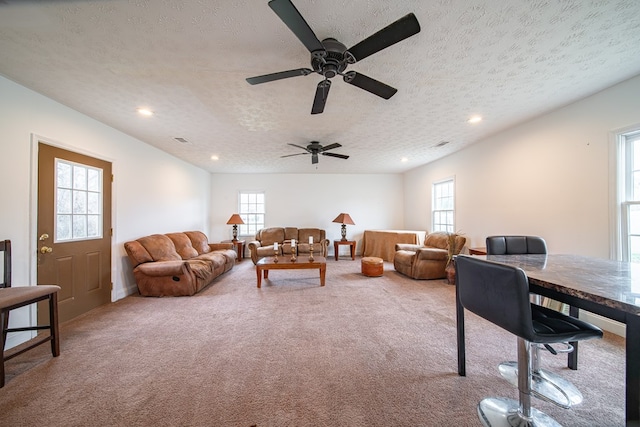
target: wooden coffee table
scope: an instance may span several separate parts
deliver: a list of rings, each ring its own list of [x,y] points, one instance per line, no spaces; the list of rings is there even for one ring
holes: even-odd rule
[[[314,256],[314,261],[309,261],[307,255],[302,255],[297,258],[295,262],[291,262],[289,255],[278,256],[278,263],[274,262],[274,257],[266,257],[259,260],[256,265],[257,283],[257,287],[261,289],[262,276],[267,280],[268,276],[269,270],[283,270],[306,269],[319,269],[320,275],[320,285],[325,286],[326,266],[326,259],[321,256]]]

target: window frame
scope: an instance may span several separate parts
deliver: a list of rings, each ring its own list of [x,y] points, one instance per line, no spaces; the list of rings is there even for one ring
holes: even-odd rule
[[[640,164],[634,165],[635,150],[633,145],[640,142],[640,125],[638,125],[615,133],[616,163],[617,175],[615,181],[615,199],[616,222],[614,236],[616,244],[613,258],[628,262],[640,262],[639,251],[635,258],[632,254],[631,240],[634,236],[636,241],[640,241],[640,232],[633,232],[631,224],[632,210],[640,206],[640,189],[634,191],[634,176],[640,175]]]
[[[255,236],[258,230],[265,227],[266,209],[266,193],[262,190],[242,190],[238,192],[238,212],[245,224],[240,224],[238,228],[238,237],[251,237]],[[259,199],[252,202],[249,200],[243,203],[243,195],[250,199],[253,197]],[[248,206],[255,206],[253,210]]]
[[[455,176],[443,179],[432,183],[431,192],[432,190],[431,199],[432,203],[431,216],[431,231],[442,231],[451,233],[455,232]],[[446,195],[443,197],[439,196],[440,191],[439,189],[445,186],[450,186],[450,195]],[[450,208],[447,206],[440,206],[441,202],[445,199],[450,199]],[[440,220],[443,213],[445,217],[444,221]],[[435,220],[437,216],[439,220]]]

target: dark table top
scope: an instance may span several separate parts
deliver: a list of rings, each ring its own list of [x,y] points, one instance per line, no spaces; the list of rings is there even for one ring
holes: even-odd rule
[[[577,255],[559,254],[529,255],[494,255],[480,256],[488,260],[519,267],[526,273],[531,283],[565,294],[589,301],[631,314],[640,315],[640,264],[603,259]]]

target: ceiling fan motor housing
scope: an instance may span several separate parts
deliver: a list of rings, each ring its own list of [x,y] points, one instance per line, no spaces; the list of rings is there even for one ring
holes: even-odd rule
[[[349,63],[348,59],[351,55],[348,54],[346,46],[333,38],[326,38],[321,42],[326,50],[326,55],[323,56],[311,54],[311,65],[314,71],[328,79],[332,78],[339,74],[343,73]]]

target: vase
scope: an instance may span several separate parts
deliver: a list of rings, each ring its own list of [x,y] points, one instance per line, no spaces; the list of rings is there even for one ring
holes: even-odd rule
[[[455,285],[455,266],[453,261],[449,261],[446,267],[445,266],[446,277],[449,285]]]

